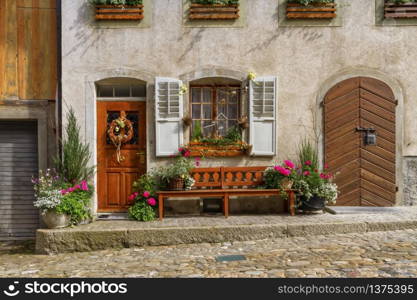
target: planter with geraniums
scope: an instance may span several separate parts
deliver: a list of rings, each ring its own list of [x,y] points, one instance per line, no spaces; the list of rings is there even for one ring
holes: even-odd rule
[[[67,115],[67,123],[65,131],[65,137],[62,141],[62,154],[57,156],[54,160],[55,169],[48,169],[44,172],[40,171],[38,176],[32,178],[32,182],[34,186],[36,200],[33,205],[40,209],[43,222],[48,228],[61,228],[91,221],[91,215],[90,208],[94,189],[92,185],[88,183],[94,174],[95,168],[89,165],[91,154],[88,144],[83,144],[80,134],[80,130],[74,112],[71,108]]]
[[[92,4],[94,5],[96,10],[95,14],[96,20],[142,20],[144,17],[144,9],[143,0],[91,0]]]
[[[410,18],[417,18],[417,0],[387,0],[385,1],[384,10],[384,14],[385,18],[395,18],[399,19]]]
[[[334,0],[288,0],[287,5],[286,17],[289,19],[332,19],[336,17],[337,6]]]
[[[189,20],[234,20],[239,18],[239,0],[191,0],[189,12]]]

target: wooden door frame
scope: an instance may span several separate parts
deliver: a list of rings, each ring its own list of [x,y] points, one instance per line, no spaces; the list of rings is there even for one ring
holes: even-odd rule
[[[312,113],[315,120],[313,126],[315,135],[317,138],[317,142],[320,164],[322,164],[324,160],[324,149],[325,145],[324,140],[324,109],[323,102],[326,95],[335,85],[345,80],[360,77],[366,77],[378,80],[388,85],[391,89],[398,103],[396,110],[396,182],[397,189],[395,205],[401,205],[403,201],[403,191],[404,187],[403,176],[403,148],[404,108],[404,94],[400,83],[396,80],[385,74],[374,70],[364,69],[356,69],[352,71],[343,71],[334,75],[321,84],[321,86],[317,94],[315,107],[316,107]]]
[[[95,160],[97,166],[99,159],[100,152],[98,148],[99,144],[98,134],[98,130],[100,126],[98,124],[99,120],[97,119],[98,107],[98,103],[116,103],[118,102],[123,103],[130,102],[143,103],[144,107],[144,121],[145,127],[144,131],[145,139],[144,147],[145,153],[145,173],[148,169],[148,158],[149,154],[148,143],[148,135],[147,110],[148,108],[147,101],[143,99],[131,99],[133,98],[127,99],[120,98],[110,99],[103,99],[97,98],[95,104],[95,129],[96,127],[95,133],[96,137],[95,142],[95,147],[96,151]],[[96,196],[94,202],[95,208],[95,212],[99,214],[118,213],[122,212],[123,213],[126,211],[121,209],[111,210],[103,209],[99,209],[99,194],[98,190],[99,184],[98,186],[99,181],[98,172],[96,172],[95,179],[96,192],[95,194]]]

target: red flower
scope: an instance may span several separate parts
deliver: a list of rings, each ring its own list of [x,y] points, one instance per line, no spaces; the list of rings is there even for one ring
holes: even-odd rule
[[[307,160],[305,163],[305,165],[311,166],[312,164],[311,160]]]
[[[302,174],[305,176],[309,176],[311,174],[310,171],[306,171]]]

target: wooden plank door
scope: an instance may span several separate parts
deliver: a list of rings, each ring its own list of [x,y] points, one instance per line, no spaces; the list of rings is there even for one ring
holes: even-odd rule
[[[330,171],[334,173],[339,172],[336,181],[341,192],[336,205],[355,206],[391,206],[395,204],[396,192],[396,132],[395,115],[396,103],[394,95],[389,86],[382,82],[373,78],[357,77],[340,82],[327,93],[324,100],[324,115],[325,161],[330,167]],[[364,141],[364,132],[357,131],[356,128],[372,128],[376,130],[377,138],[377,145],[366,145]]]
[[[132,190],[132,184],[141,174],[146,173],[146,103],[142,102],[119,102],[97,101],[97,123],[98,136],[97,143],[98,163],[97,167],[98,177],[98,212],[124,212],[132,204],[127,200]],[[111,141],[107,133],[109,127],[111,122],[119,117],[123,110],[126,114],[128,119],[133,123],[134,131],[134,137],[127,143],[122,145],[121,150],[121,155],[125,159],[119,162],[117,161],[116,147]]]

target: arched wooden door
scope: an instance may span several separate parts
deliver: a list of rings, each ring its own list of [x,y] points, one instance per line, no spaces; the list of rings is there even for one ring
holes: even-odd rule
[[[339,172],[335,182],[337,183],[341,192],[336,205],[349,206],[391,206],[395,204],[396,194],[396,127],[395,120],[396,100],[390,87],[381,81],[372,78],[358,77],[342,81],[328,91],[324,100],[324,123],[325,161],[329,166],[331,172],[335,173]],[[368,145],[364,139],[366,132],[362,129],[371,129],[375,129],[376,139],[376,145]]]

